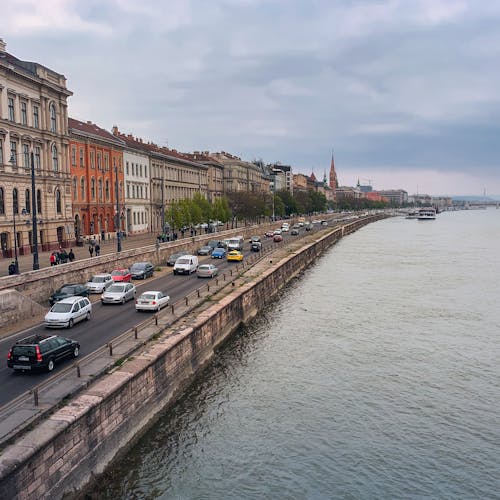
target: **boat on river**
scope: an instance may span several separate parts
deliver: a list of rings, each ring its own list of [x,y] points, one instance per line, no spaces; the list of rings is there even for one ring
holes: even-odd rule
[[[405,218],[408,219],[417,219],[419,214],[419,210],[417,209],[413,209],[408,211]]]
[[[435,220],[436,218],[436,209],[432,207],[427,207],[419,209],[417,219],[420,220]]]

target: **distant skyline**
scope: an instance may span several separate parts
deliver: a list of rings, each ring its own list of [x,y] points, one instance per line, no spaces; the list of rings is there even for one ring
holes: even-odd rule
[[[188,153],[196,150],[227,151],[249,161],[257,159],[291,165],[296,173],[314,174],[319,178],[329,171],[332,149],[340,185],[371,182],[374,189],[405,189],[410,194],[500,196],[500,30],[500,3],[465,0],[238,0],[173,0],[169,1],[131,0],[3,0],[0,37],[7,43],[7,51],[22,60],[35,61],[65,75],[73,95],[69,100],[69,116],[85,121],[90,120],[109,130],[116,124],[121,131]]]

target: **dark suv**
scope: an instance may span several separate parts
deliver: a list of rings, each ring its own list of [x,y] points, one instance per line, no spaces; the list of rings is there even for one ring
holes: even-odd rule
[[[57,290],[50,296],[49,301],[51,306],[55,304],[58,301],[71,296],[78,296],[89,297],[89,290],[85,284],[76,284],[72,283],[70,284],[64,284],[61,288]]]
[[[9,351],[7,365],[17,371],[28,371],[38,369],[45,369],[50,372],[54,369],[55,363],[65,358],[71,357],[76,358],[79,354],[80,345],[78,341],[55,335],[35,335],[19,340]]]
[[[139,262],[133,264],[130,268],[131,276],[132,274],[132,279],[145,279],[153,276],[154,272],[154,267],[151,263],[147,262]]]

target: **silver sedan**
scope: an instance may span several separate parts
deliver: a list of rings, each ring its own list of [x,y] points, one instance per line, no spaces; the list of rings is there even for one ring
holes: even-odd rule
[[[104,304],[117,304],[115,303],[125,304],[126,301],[134,299],[136,294],[136,288],[133,284],[121,282],[122,283],[116,283],[107,288],[101,296],[101,302]]]
[[[218,274],[218,270],[216,266],[213,264],[203,264],[198,266],[197,272],[198,278],[204,278],[202,277],[212,278]]]
[[[169,296],[164,294],[160,291],[146,291],[141,294],[137,299],[135,303],[135,307],[137,311],[160,311],[161,308],[166,306],[169,304],[170,298]]]

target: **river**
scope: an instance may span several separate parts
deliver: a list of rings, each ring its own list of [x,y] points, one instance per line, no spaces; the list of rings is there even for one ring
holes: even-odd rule
[[[434,222],[392,218],[374,223],[341,240],[284,290],[281,298],[227,342],[207,369],[174,407],[167,411],[125,456],[108,469],[89,496],[101,499],[219,499],[500,498],[500,382],[500,210],[490,209],[441,213]]]

